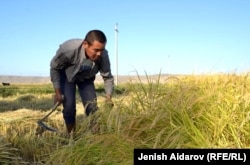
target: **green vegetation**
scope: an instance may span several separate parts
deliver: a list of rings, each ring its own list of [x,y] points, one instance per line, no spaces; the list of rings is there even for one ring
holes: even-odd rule
[[[42,136],[36,136],[35,133],[37,126],[36,121],[45,115],[52,105],[53,89],[49,85],[28,86],[24,88],[19,86],[11,87],[1,87],[0,90],[6,92],[6,96],[2,94],[0,101],[1,116],[0,117],[0,164],[24,164],[55,165],[70,165],[74,164],[85,165],[116,165],[133,164],[133,148],[250,148],[250,78],[248,74],[244,75],[229,74],[225,75],[201,75],[179,76],[170,76],[162,79],[160,75],[155,80],[148,76],[146,82],[142,81],[139,76],[136,82],[123,84],[116,88],[118,92],[114,96],[114,100],[115,106],[111,109],[105,106],[103,100],[103,87],[98,85],[97,90],[100,109],[95,115],[86,118],[83,113],[83,109],[79,101],[77,105],[78,110],[77,123],[76,139],[66,138],[64,125],[61,113],[61,106],[54,114],[50,116],[47,122],[50,125],[59,129],[57,133],[45,131]],[[96,119],[100,129],[99,133],[93,134],[88,128],[92,118]],[[12,105],[17,105],[14,109]],[[16,93],[11,89],[15,89]]]
[[[20,95],[27,94],[41,95],[46,94],[50,94],[54,92],[53,86],[50,84],[29,85],[29,84],[22,85],[18,84],[13,84],[15,85],[7,86],[0,86],[0,96],[3,97],[8,97]]]

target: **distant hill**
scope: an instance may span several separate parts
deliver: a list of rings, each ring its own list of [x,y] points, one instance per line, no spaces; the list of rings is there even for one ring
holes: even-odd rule
[[[50,77],[32,76],[12,76],[0,75],[0,82],[2,86],[2,83],[19,84],[40,84],[51,83],[50,78]],[[140,78],[137,76],[136,75],[132,76],[128,75],[129,76],[122,75],[120,76],[118,76],[118,83],[122,83],[139,80],[139,79],[143,82],[147,82],[147,77],[145,76],[140,76]],[[102,78],[99,74],[98,76],[97,74],[95,83],[100,83],[102,82]],[[158,79],[158,76],[160,75],[151,75],[150,78],[154,79]],[[161,75],[161,80],[163,80],[170,75]],[[113,77],[116,78],[116,76]]]
[[[3,81],[4,83],[17,84],[21,83],[22,84],[37,84],[46,83],[50,83],[50,77],[46,77],[34,76],[0,76],[0,81],[2,85]]]

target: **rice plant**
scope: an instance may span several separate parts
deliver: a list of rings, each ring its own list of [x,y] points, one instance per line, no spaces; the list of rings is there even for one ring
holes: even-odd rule
[[[133,148],[160,148],[164,149],[171,148],[250,148],[250,79],[248,74],[236,75],[237,74],[203,75],[173,76],[161,77],[160,73],[157,77],[152,77],[146,74],[146,79],[142,80],[139,74],[136,81],[126,83],[117,88],[120,92],[115,93],[113,98],[115,104],[114,108],[106,107],[103,100],[102,93],[98,93],[98,102],[100,109],[95,115],[86,117],[82,106],[80,102],[77,103],[77,128],[74,139],[70,138],[66,135],[61,110],[56,111],[46,122],[52,126],[58,128],[59,132],[45,132],[40,136],[35,136],[35,131],[37,127],[36,121],[47,113],[52,104],[52,93],[45,92],[40,88],[41,93],[31,93],[14,94],[10,97],[2,97],[0,100],[2,112],[0,118],[0,160],[5,160],[6,164],[23,164],[28,163],[32,164],[51,165],[71,165],[112,164],[116,165],[133,164]],[[97,133],[92,133],[89,126],[92,120],[96,121],[99,129]],[[98,92],[103,92],[102,88],[98,85]],[[14,103],[18,106],[13,110],[12,104]],[[15,156],[17,159],[10,159]]]

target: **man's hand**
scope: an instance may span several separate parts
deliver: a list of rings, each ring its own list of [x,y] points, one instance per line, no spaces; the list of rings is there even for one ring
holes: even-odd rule
[[[54,103],[60,102],[58,103],[61,104],[63,102],[64,98],[65,97],[61,94],[60,89],[55,89]]]
[[[111,95],[110,97],[109,95],[105,97],[105,105],[112,108],[114,105],[113,101],[112,100]]]

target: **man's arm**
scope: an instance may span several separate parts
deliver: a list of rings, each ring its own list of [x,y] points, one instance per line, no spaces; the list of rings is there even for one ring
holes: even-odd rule
[[[114,88],[114,78],[111,72],[110,62],[109,57],[107,52],[106,50],[102,57],[101,67],[100,69],[100,73],[104,81],[104,87],[106,95],[106,102],[108,102],[112,103],[112,95]]]
[[[61,70],[64,69],[67,62],[67,58],[66,57],[60,48],[62,47],[60,46],[56,53],[56,54],[53,58],[50,63],[50,75],[51,81],[53,84],[55,92],[54,101],[55,102],[59,102],[61,103],[63,101],[60,84],[61,78]]]

